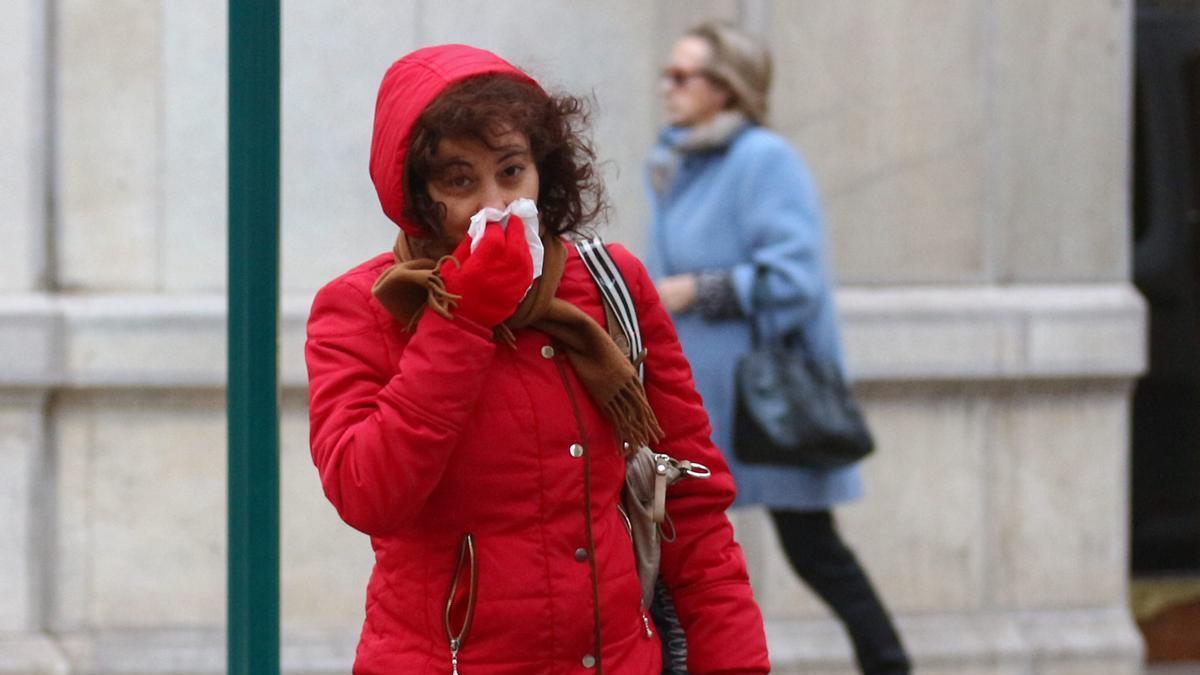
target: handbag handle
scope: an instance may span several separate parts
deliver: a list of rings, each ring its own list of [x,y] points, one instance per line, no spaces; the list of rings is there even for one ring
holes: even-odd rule
[[[753,350],[757,350],[763,347],[764,343],[771,348],[778,348],[787,346],[776,326],[774,312],[767,302],[767,276],[770,270],[767,265],[757,264],[751,294],[750,318],[752,345]],[[801,324],[792,334],[798,342],[803,352],[811,354],[805,330]],[[767,336],[764,341],[763,332],[759,325],[760,314],[767,323]]]

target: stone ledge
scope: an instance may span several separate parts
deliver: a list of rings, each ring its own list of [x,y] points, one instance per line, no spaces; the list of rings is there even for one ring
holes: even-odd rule
[[[1139,296],[1125,283],[1083,286],[845,288],[838,293],[850,370],[861,383],[887,382],[1032,379],[1128,379],[1140,373],[1145,363],[1144,307]],[[213,388],[223,386],[225,365],[225,297],[218,295],[129,295],[67,296],[31,294],[0,296],[0,347],[8,357],[0,365],[0,388]],[[304,324],[311,299],[304,295],[288,295],[282,299],[280,331],[281,381],[286,387],[303,387],[306,382],[303,361]]]
[[[60,640],[75,672],[114,675],[212,675],[226,672],[225,631],[218,629],[140,629],[100,631],[63,635]],[[281,639],[281,670],[290,675],[342,675],[350,670],[358,635],[342,632],[307,630],[286,632]]]
[[[858,381],[919,380],[1132,378],[1144,369],[1146,361],[1145,312],[1142,298],[1127,284],[1059,286],[850,288],[839,291],[838,301],[843,321],[845,346],[849,366]]]
[[[74,672],[113,675],[215,675],[226,672],[225,633],[219,629],[132,629],[100,631],[64,635],[61,639],[63,649],[69,657]],[[353,659],[358,636],[347,632],[306,630],[286,632],[282,637],[280,660],[282,671],[291,675],[342,675],[348,672]]]
[[[1124,607],[1107,609],[955,615],[909,615],[898,618],[899,627],[921,674],[1008,673],[1035,674],[1100,661],[1112,665],[1111,673],[1137,674],[1142,654],[1136,630]],[[216,629],[113,630],[65,635],[59,640],[75,671],[113,675],[205,675],[225,672],[224,633]],[[775,674],[812,673],[853,675],[850,647],[838,623],[829,619],[768,620],[766,630]],[[294,675],[321,675],[347,672],[357,638],[352,632],[310,631],[284,633],[281,658],[284,672]]]
[[[9,633],[0,635],[0,675],[68,675],[71,671],[68,660],[54,639],[41,634]]]
[[[1126,608],[1120,607],[1106,609],[1000,613],[908,615],[896,618],[898,626],[920,674],[1006,673],[1037,674],[1055,668],[1105,661],[1117,667],[1111,672],[1138,674],[1142,657],[1141,640]],[[854,675],[851,646],[839,624],[830,619],[767,620],[767,632],[774,673],[785,675],[804,673]]]

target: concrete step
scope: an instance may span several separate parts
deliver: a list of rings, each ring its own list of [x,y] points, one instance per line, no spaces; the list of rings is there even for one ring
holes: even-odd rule
[[[1192,662],[1169,663],[1159,663],[1147,664],[1143,671],[1143,675],[1200,675],[1200,661],[1190,661]]]

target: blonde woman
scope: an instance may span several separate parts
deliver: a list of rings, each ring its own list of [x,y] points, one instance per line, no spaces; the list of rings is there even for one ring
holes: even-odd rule
[[[757,39],[723,23],[703,23],[676,41],[661,80],[668,123],[648,162],[653,218],[650,262],[664,306],[671,312],[713,425],[714,440],[724,452],[740,492],[736,505],[762,504],[769,510],[793,569],[838,615],[851,637],[862,672],[871,675],[901,675],[909,672],[909,662],[892,622],[859,562],[837,533],[832,508],[862,495],[861,480],[857,466],[826,470],[742,464],[731,451],[731,430],[734,413],[734,364],[751,347],[751,324],[762,295],[779,331],[802,330],[814,357],[841,365],[842,359],[818,200],[808,169],[784,138],[765,127],[771,65],[768,52]],[[757,289],[759,270],[765,270],[765,288]]]

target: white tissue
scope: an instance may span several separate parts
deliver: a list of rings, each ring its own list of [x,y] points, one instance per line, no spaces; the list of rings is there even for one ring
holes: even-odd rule
[[[543,273],[544,249],[540,238],[537,208],[533,200],[526,198],[520,198],[510,203],[503,211],[488,207],[477,212],[471,219],[467,234],[471,239],[470,251],[473,253],[481,242],[487,223],[498,222],[506,229],[510,213],[517,215],[525,225],[525,237],[533,264],[533,279],[537,278]]]

